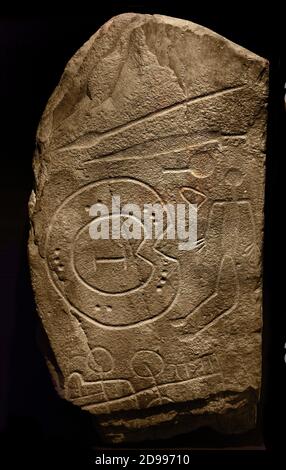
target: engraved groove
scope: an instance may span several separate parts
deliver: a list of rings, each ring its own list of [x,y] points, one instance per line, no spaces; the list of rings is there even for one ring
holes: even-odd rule
[[[227,94],[237,90],[242,89],[245,85],[236,85],[238,86],[233,86],[209,93],[200,95],[201,96],[186,99],[178,103],[173,104],[159,110],[151,112],[142,117],[130,121],[126,124],[121,125],[114,128],[103,133],[96,133],[95,139],[93,143],[88,145],[76,145],[72,143],[83,137],[83,136],[78,138],[68,145],[57,150],[61,152],[66,150],[90,148],[97,144],[101,140],[121,133],[121,132],[132,128],[138,124],[169,113],[171,111],[177,110],[189,104],[206,100],[215,97]],[[84,136],[94,135],[93,133],[89,133]]]

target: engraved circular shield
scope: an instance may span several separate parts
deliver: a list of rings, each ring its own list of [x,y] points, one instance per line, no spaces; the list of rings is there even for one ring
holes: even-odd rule
[[[156,249],[156,240],[144,238],[143,217],[143,204],[164,204],[155,190],[141,181],[130,178],[111,178],[86,185],[70,196],[60,205],[53,217],[49,227],[46,244],[46,259],[49,275],[60,296],[81,315],[103,326],[113,328],[124,328],[150,321],[166,313],[174,301],[177,294],[179,281],[179,266],[176,260]],[[112,219],[123,218],[113,212],[114,196],[120,199],[120,207],[130,203],[136,204],[141,208],[142,218],[134,217],[134,226],[142,227],[142,237],[138,239],[112,238]],[[90,228],[96,218],[90,215],[90,208],[95,204],[104,204],[108,209],[108,221],[111,235],[106,239],[93,239],[90,235]],[[158,289],[163,271],[167,280],[164,286],[164,291],[162,296],[162,288]]]

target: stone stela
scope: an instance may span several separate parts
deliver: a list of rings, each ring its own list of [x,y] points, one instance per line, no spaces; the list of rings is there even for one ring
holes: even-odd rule
[[[226,433],[244,432],[254,427],[261,380],[261,331],[262,327],[261,296],[261,254],[262,244],[265,164],[266,110],[268,87],[268,64],[266,60],[203,27],[187,21],[158,15],[130,14],[114,17],[89,39],[68,63],[58,86],[50,98],[39,125],[34,159],[35,187],[29,203],[31,225],[29,251],[33,287],[40,319],[49,340],[51,351],[45,350],[48,365],[57,391],[64,398],[97,416],[97,423],[105,439],[112,442],[168,437],[202,426],[210,426]],[[181,251],[177,239],[92,239],[89,234],[91,205],[98,203],[111,208],[113,195],[119,196],[122,204],[135,203],[143,210],[145,204],[195,204],[197,208],[197,244],[194,250]]]

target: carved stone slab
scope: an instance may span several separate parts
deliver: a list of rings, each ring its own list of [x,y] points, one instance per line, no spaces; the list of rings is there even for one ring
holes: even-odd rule
[[[170,435],[208,424],[225,432],[241,432],[254,426],[261,379],[261,254],[263,223],[265,138],[268,67],[267,61],[205,28],[187,21],[156,15],[124,14],[110,20],[77,52],[67,65],[59,84],[48,103],[38,129],[34,166],[36,184],[30,200],[31,227],[29,249],[32,280],[39,314],[51,347],[48,363],[58,391],[61,396],[97,416],[105,437],[115,442]],[[119,195],[122,203],[196,203],[198,207],[198,244],[195,250],[179,251],[177,240],[93,240],[89,237],[90,207],[95,203],[103,203],[110,207],[113,194]]]

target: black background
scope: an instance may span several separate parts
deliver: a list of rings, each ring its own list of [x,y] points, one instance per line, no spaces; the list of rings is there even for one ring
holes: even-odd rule
[[[142,448],[175,447],[219,449],[209,454],[208,450],[191,452],[193,466],[198,469],[200,463],[225,462],[232,467],[243,462],[264,464],[269,469],[270,461],[281,452],[283,461],[283,447],[285,443],[286,378],[285,349],[286,338],[285,311],[285,224],[285,119],[284,93],[285,73],[285,31],[283,14],[272,4],[249,10],[249,5],[230,3],[223,7],[216,4],[211,7],[203,2],[174,2],[170,6],[165,2],[149,1],[103,1],[99,8],[95,3],[92,8],[70,5],[70,15],[57,14],[44,16],[2,14],[0,18],[0,65],[1,165],[0,169],[1,213],[1,257],[0,390],[0,423],[2,451],[0,455],[0,466],[5,453],[9,463],[28,463],[63,462],[67,464],[92,462],[93,455],[92,446],[101,444],[91,427],[90,417],[58,397],[52,386],[46,366],[36,342],[37,319],[30,282],[26,251],[28,228],[27,202],[33,185],[31,165],[37,124],[50,95],[57,84],[66,63],[81,45],[106,21],[114,15],[124,12],[158,13],[187,19],[207,27],[270,60],[270,86],[265,216],[266,220],[264,251],[264,348],[262,400],[257,429],[243,436],[226,438],[210,430],[203,429],[172,440],[141,444]],[[225,447],[237,449],[231,451],[221,450]]]

